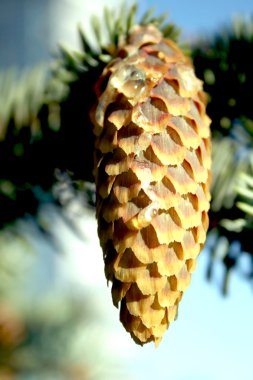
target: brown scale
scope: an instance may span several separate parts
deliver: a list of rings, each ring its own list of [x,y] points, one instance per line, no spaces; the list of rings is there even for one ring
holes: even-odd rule
[[[106,67],[96,86],[98,102],[91,115],[94,125],[94,132],[96,136],[96,153],[95,172],[97,191],[97,205],[98,233],[105,260],[105,273],[108,280],[112,281],[112,296],[115,306],[120,306],[120,319],[126,329],[137,343],[142,344],[152,341],[158,344],[169,325],[177,316],[178,305],[184,292],[189,285],[192,273],[195,269],[197,257],[205,241],[208,222],[210,171],[211,164],[210,151],[210,121],[205,112],[205,95],[202,90],[202,82],[196,78],[190,61],[177,46],[174,42],[163,38],[161,33],[153,26],[136,27],[132,31],[127,45],[122,48],[117,58]]]

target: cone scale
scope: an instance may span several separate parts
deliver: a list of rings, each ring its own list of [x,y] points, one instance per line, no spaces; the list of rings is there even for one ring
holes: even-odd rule
[[[209,190],[211,161],[210,154],[210,120],[205,112],[205,95],[202,90],[202,82],[196,78],[190,61],[173,41],[164,38],[158,29],[151,25],[145,27],[137,26],[132,29],[126,46],[122,47],[118,55],[104,70],[96,85],[97,103],[92,112],[96,142],[95,172],[97,199],[96,212],[98,223],[98,233],[105,261],[105,273],[108,280],[112,282],[112,295],[114,306],[120,306],[120,320],[137,344],[143,344],[153,340],[157,346],[171,321],[176,319],[178,306],[184,292],[188,286],[196,264],[196,259],[205,241],[208,224],[208,213],[210,198]]]

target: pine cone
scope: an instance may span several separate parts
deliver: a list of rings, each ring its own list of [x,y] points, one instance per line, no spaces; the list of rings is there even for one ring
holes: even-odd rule
[[[197,257],[205,241],[208,224],[210,169],[211,164],[209,119],[205,112],[205,95],[202,90],[202,82],[195,77],[190,59],[186,57],[173,41],[164,38],[158,29],[151,25],[133,27],[127,45],[121,48],[117,57],[104,70],[96,86],[98,102],[92,114],[96,144],[95,176],[96,180],[98,232],[104,256],[106,278],[112,282],[112,298],[116,307],[120,302],[120,319],[126,329],[138,344],[154,341],[157,345],[171,321],[176,318],[178,305],[194,271]]]

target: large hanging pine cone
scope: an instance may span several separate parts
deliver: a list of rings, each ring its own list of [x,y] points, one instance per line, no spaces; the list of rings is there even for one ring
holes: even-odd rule
[[[208,223],[210,168],[210,120],[205,112],[205,100],[201,81],[196,78],[190,61],[172,40],[164,39],[159,30],[150,25],[144,27],[136,26],[130,34],[128,44],[120,50],[118,56],[105,69],[96,86],[98,102],[92,114],[96,139],[96,155],[95,170],[97,197],[98,232],[104,255],[106,278],[112,282],[112,293],[113,301],[116,306],[120,303],[120,320],[137,343],[142,344],[153,340],[157,345],[164,332],[177,315],[178,305],[183,293],[188,286],[196,263],[196,259],[205,241]]]

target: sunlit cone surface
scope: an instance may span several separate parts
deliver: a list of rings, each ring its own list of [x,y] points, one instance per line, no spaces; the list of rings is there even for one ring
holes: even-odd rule
[[[117,58],[106,67],[96,86],[98,102],[92,116],[96,138],[96,159],[95,168],[97,199],[98,232],[104,255],[106,276],[112,283],[112,297],[115,305],[120,304],[120,319],[126,329],[137,343],[142,344],[152,341],[158,344],[169,325],[176,317],[179,303],[195,268],[196,259],[205,241],[208,223],[210,168],[211,164],[209,119],[205,112],[205,100],[201,81],[196,78],[190,61],[173,41],[163,38],[161,33],[152,25],[143,27],[137,26],[132,30],[127,45],[120,50]]]

